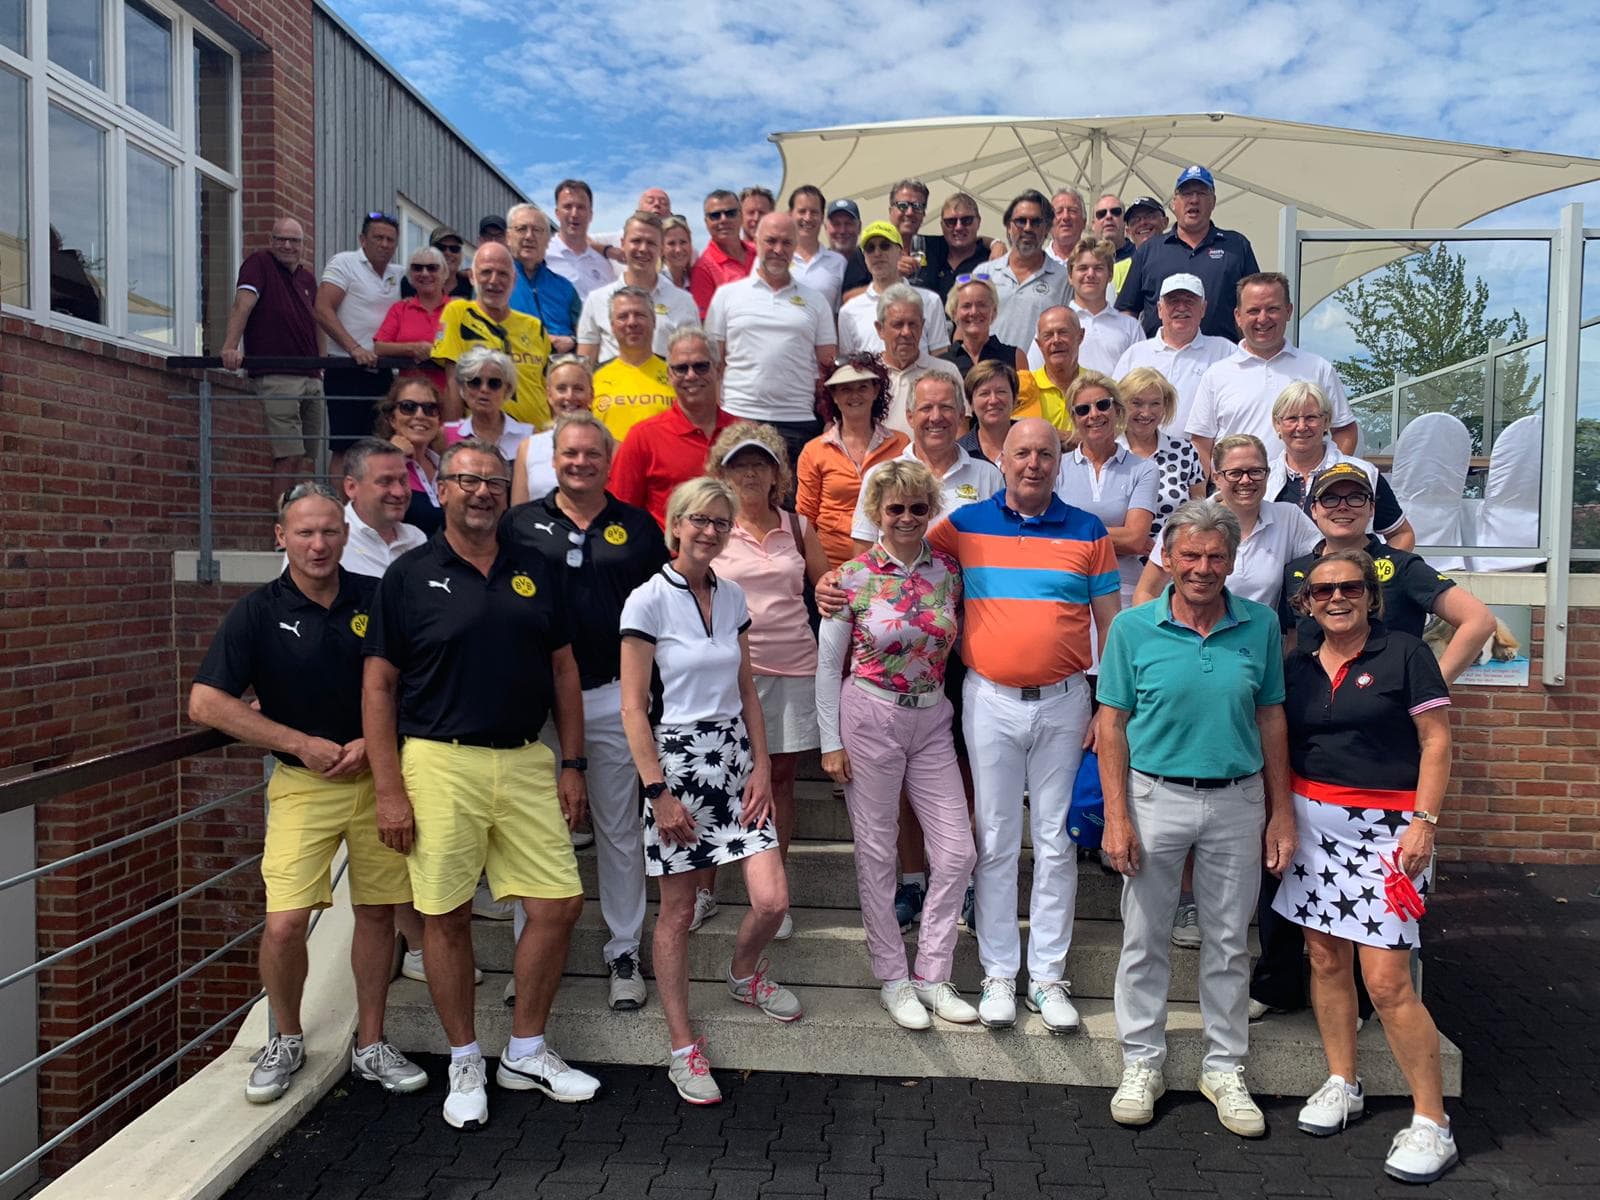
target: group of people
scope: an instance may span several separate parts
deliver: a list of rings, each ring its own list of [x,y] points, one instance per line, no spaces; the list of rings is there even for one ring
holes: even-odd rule
[[[1024,818],[1034,847],[1022,1002],[1055,1034],[1080,1027],[1067,975],[1079,864],[1066,821],[1083,750],[1097,749],[1105,803],[1104,862],[1125,876],[1115,1009],[1126,1069],[1110,1110],[1125,1125],[1150,1122],[1162,1091],[1170,946],[1198,946],[1207,1053],[1198,1086],[1236,1134],[1266,1131],[1243,1077],[1250,1019],[1303,1004],[1303,953],[1331,1074],[1299,1115],[1306,1132],[1334,1134],[1363,1109],[1355,1058],[1359,978],[1414,1095],[1415,1117],[1396,1137],[1386,1168],[1399,1179],[1434,1179],[1454,1161],[1433,1028],[1408,973],[1449,766],[1448,685],[1494,628],[1489,610],[1409,551],[1415,537],[1379,472],[1354,456],[1356,428],[1332,367],[1287,343],[1288,281],[1257,269],[1247,241],[1213,224],[1210,173],[1186,168],[1169,205],[1101,197],[1090,237],[1082,197],[1023,192],[1006,211],[1006,242],[978,238],[977,203],[957,193],[926,237],[927,187],[903,180],[879,222],[803,186],[783,214],[760,188],[707,196],[705,252],[664,258],[668,234],[689,232],[659,188],[646,192],[615,247],[588,238],[589,188],[570,179],[556,189],[560,254],[544,213],[527,204],[507,215],[503,248],[486,218],[466,295],[444,302],[432,342],[411,333],[412,314],[465,285],[458,249],[386,315],[388,339],[343,342],[323,320],[329,277],[315,291],[314,318],[354,359],[413,358],[376,400],[377,428],[342,449],[337,493],[312,482],[285,491],[276,517],[287,569],[230,613],[194,685],[192,716],[277,754],[264,862],[269,914],[261,968],[280,1032],[251,1073],[251,1099],[280,1096],[303,1058],[297,1013],[308,911],[328,902],[327,864],[341,837],[349,843],[360,1020],[354,1069],[396,1091],[424,1086],[425,1076],[382,1039],[382,995],[397,928],[418,961],[451,1046],[449,1123],[487,1121],[487,1068],[473,1025],[470,922],[479,885],[517,910],[512,1039],[496,1065],[499,1086],[583,1101],[599,1081],[564,1062],[543,1036],[581,904],[573,834],[593,825],[612,1008],[647,1004],[641,959],[647,876],[660,881],[650,963],[669,1031],[668,1078],[691,1104],[722,1098],[689,1008],[687,938],[716,912],[715,872],[738,863],[750,898],[726,974],[731,998],[787,1023],[803,1016],[802,999],[775,978],[768,952],[792,932],[785,868],[800,755],[816,749],[851,815],[863,929],[887,1018],[911,1030],[942,1021],[1012,1027],[1023,955],[1017,893]],[[251,355],[272,265],[293,281],[290,221],[241,276],[242,336]],[[974,1005],[951,980],[959,924],[975,933],[984,979]],[[1430,614],[1459,631],[1441,662],[1419,640]],[[314,392],[263,385],[282,425]],[[362,232],[366,272],[391,225],[376,213]],[[1252,977],[1246,935],[1259,901],[1263,952]],[[901,934],[920,922],[914,970]]]

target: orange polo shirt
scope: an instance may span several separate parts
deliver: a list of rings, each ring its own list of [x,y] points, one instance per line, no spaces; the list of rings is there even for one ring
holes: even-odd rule
[[[850,529],[865,474],[877,464],[898,457],[910,440],[906,434],[879,426],[874,429],[866,456],[859,469],[844,449],[836,422],[802,448],[796,468],[796,511],[810,520],[817,528],[819,539],[832,567],[836,567],[856,555]]]

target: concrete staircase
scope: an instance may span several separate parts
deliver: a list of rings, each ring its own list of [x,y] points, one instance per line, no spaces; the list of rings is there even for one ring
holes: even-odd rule
[[[848,814],[824,781],[803,780],[798,784],[796,838],[787,864],[795,935],[770,949],[774,977],[795,990],[806,1007],[805,1019],[785,1027],[729,999],[723,982],[746,898],[738,868],[719,871],[720,912],[690,937],[691,1008],[716,1068],[903,1077],[952,1076],[1113,1088],[1120,1078],[1121,1063],[1111,999],[1121,939],[1119,880],[1086,863],[1080,869],[1076,927],[1067,971],[1084,1026],[1075,1036],[1053,1036],[1019,1003],[1019,1025],[1005,1032],[939,1022],[926,1032],[900,1030],[880,1007],[859,918]],[[589,903],[579,920],[550,1028],[551,1039],[567,1059],[587,1064],[664,1062],[667,1050],[666,1026],[654,994],[641,1012],[611,1013],[601,952],[607,936],[597,903]],[[1273,1017],[1252,1026],[1248,1077],[1251,1087],[1266,1094],[1307,1094],[1324,1080],[1327,1071],[1311,1013]],[[1204,1046],[1196,992],[1198,952],[1174,948],[1166,1075],[1170,1089],[1195,1088]],[[510,1035],[510,1011],[501,1001],[511,964],[511,923],[476,920],[473,929],[477,961],[487,976],[477,995],[477,1033],[485,1048],[499,1048]],[[424,985],[401,979],[390,990],[387,1034],[402,1050],[440,1053],[448,1049]],[[1362,1072],[1369,1093],[1402,1095],[1406,1090],[1376,1021],[1360,1037]],[[954,981],[974,1004],[980,976],[975,938],[963,932],[958,941]],[[1442,1051],[1446,1093],[1460,1094],[1460,1051],[1446,1040]],[[598,897],[593,852],[581,851],[578,858],[587,898]],[[1018,914],[1024,917],[1032,873],[1031,849],[1023,848]],[[647,975],[653,907],[643,945]]]

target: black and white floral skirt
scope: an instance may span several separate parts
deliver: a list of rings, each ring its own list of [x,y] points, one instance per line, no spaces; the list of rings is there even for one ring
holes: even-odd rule
[[[697,825],[699,840],[682,844],[663,841],[657,833],[652,802],[645,801],[644,836],[647,875],[654,876],[685,873],[731,863],[779,845],[770,819],[750,829],[740,824],[743,806],[742,793],[754,766],[750,743],[742,718],[658,726],[655,732],[659,759],[669,791],[684,807]]]

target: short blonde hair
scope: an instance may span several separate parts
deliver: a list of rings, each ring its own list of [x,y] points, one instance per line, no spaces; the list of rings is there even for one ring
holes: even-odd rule
[[[1162,372],[1152,367],[1136,367],[1129,371],[1118,383],[1119,393],[1127,399],[1154,388],[1160,392],[1163,406],[1161,422],[1163,426],[1170,425],[1175,418],[1178,395],[1175,387]]]
[[[793,484],[786,445],[774,429],[765,423],[738,421],[721,432],[710,449],[706,468],[708,475],[720,480],[727,480],[729,476],[728,468],[723,465],[723,460],[735,446],[742,442],[756,442],[774,459],[776,480],[768,501],[775,510],[781,508],[780,499],[788,494]]]
[[[737,516],[739,509],[738,496],[723,480],[709,476],[699,476],[677,486],[670,495],[666,510],[665,531],[668,549],[676,553],[679,545],[675,530],[676,525],[686,516],[703,511],[710,504],[720,501],[728,506],[730,518]]]
[[[596,431],[600,437],[608,461],[613,458],[617,447],[617,441],[606,426],[589,411],[580,410],[563,413],[556,417],[552,432],[552,448],[558,448],[563,433],[572,428],[584,428]]]
[[[900,494],[910,502],[924,498],[929,504],[930,522],[942,510],[942,494],[938,483],[927,466],[915,460],[898,458],[890,460],[873,470],[865,486],[863,509],[870,520],[881,526],[882,506],[887,495]]]
[[[959,296],[962,289],[972,286],[982,286],[987,292],[996,316],[999,309],[999,296],[997,287],[989,277],[980,275],[971,275],[963,281],[952,286],[946,298],[945,309],[947,317],[953,322],[956,318]]]
[[[1067,416],[1076,431],[1077,422],[1073,409],[1079,395],[1088,388],[1099,388],[1106,391],[1111,400],[1116,433],[1121,433],[1126,425],[1126,409],[1117,382],[1107,375],[1082,367],[1077,376],[1065,391],[1063,401]]]
[[[1293,381],[1280,392],[1272,405],[1271,416],[1274,426],[1289,411],[1300,408],[1307,402],[1314,403],[1320,411],[1325,425],[1331,425],[1332,415],[1331,401],[1321,387],[1311,381]]]
[[[1084,252],[1092,254],[1110,270],[1114,268],[1116,249],[1115,244],[1094,234],[1086,234],[1074,246],[1068,260],[1069,269]]]
[[[1263,466],[1270,466],[1270,460],[1263,442],[1256,435],[1243,433],[1225,436],[1214,443],[1212,450],[1212,468],[1214,472],[1221,469],[1221,465],[1230,453],[1236,450],[1247,449],[1258,455]]]

